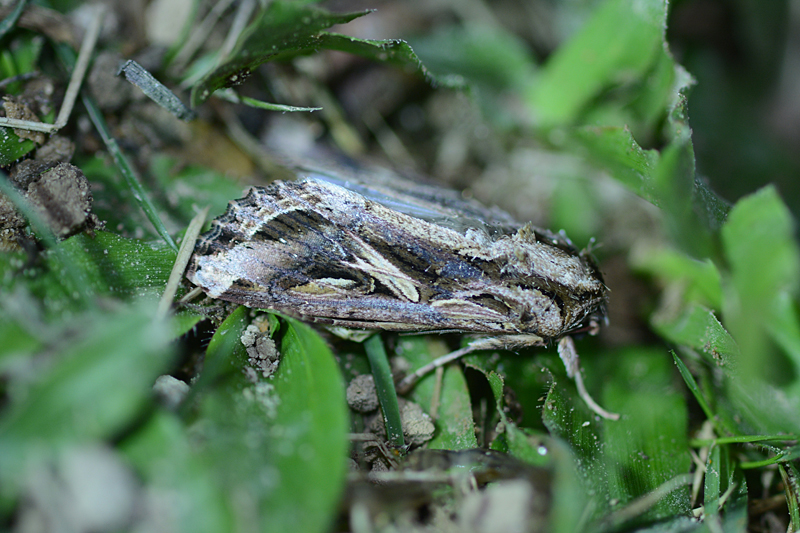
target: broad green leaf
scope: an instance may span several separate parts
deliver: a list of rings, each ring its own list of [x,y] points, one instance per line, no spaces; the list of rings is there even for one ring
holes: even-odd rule
[[[590,162],[607,170],[612,176],[639,196],[658,206],[658,198],[654,189],[653,176],[659,161],[659,153],[654,150],[644,150],[635,139],[627,127],[609,126],[582,126],[571,130],[564,147],[575,151],[582,152]]]
[[[695,165],[693,149],[690,138],[685,133],[674,137],[672,142],[661,152],[658,164],[653,174],[654,191],[659,205],[664,212],[664,221],[665,227],[672,240],[687,252],[697,257],[707,257],[712,253],[713,249],[709,227],[704,224],[708,220],[698,217],[695,204],[703,199],[695,198]],[[688,132],[688,124],[682,125]],[[704,205],[701,209],[708,210]]]
[[[637,80],[656,65],[664,53],[662,36],[665,27],[666,7],[662,1],[640,2],[633,0],[606,0],[583,29],[568,42],[560,47],[545,65],[529,93],[529,101],[538,122],[542,127],[572,124],[589,104],[604,91]]]
[[[598,420],[574,393],[565,394],[565,386],[558,380],[549,392],[543,412],[545,423],[552,433],[570,443],[580,465],[583,477],[593,498],[596,519],[654,490],[677,475],[687,473],[691,466],[687,438],[687,408],[682,394],[674,389],[670,358],[661,350],[630,349],[616,354],[613,365],[605,365],[603,394],[595,396],[603,407],[622,414],[620,421]],[[673,492],[645,513],[639,520],[649,520],[689,514],[688,487]],[[590,357],[582,357],[586,376],[598,376],[601,370]]]
[[[800,251],[794,237],[794,225],[791,215],[773,187],[767,187],[754,194],[740,200],[731,211],[722,231],[722,237],[725,255],[730,265],[731,273],[726,285],[724,311],[725,322],[741,348],[742,356],[740,373],[745,376],[760,376],[770,381],[781,375],[781,361],[770,345],[769,329],[776,320],[776,310],[781,294],[796,298],[800,277]]]
[[[172,316],[171,323],[174,337],[180,337],[188,332],[201,321],[204,317],[195,313],[182,311],[184,312],[178,312]]]
[[[83,271],[87,285],[99,294],[106,294],[122,298],[147,294],[160,293],[167,281],[175,259],[175,252],[159,241],[148,243],[136,240],[123,238],[109,232],[97,232],[94,237],[83,234],[77,235],[63,242],[62,246]]]
[[[800,313],[798,310],[797,303],[792,299],[790,295],[784,292],[779,294],[774,302],[775,318],[767,327],[772,338],[783,350],[789,358],[795,368],[795,374],[800,374]],[[796,390],[793,396],[800,397],[800,391]]]
[[[76,317],[53,346],[49,346],[46,354],[39,354],[42,366],[38,374],[29,383],[17,385],[0,419],[0,473],[3,499],[7,502],[19,489],[26,472],[68,446],[111,437],[134,422],[150,399],[155,378],[171,363],[170,332],[165,321],[153,321],[154,307],[150,304],[137,303],[122,308],[90,313]]]
[[[666,316],[665,312],[654,316],[652,322],[657,331],[666,339],[677,344],[688,346],[707,355],[710,363],[725,366],[736,363],[739,353],[739,349],[734,340],[721,324],[712,311],[699,304],[690,304],[676,316]]]
[[[767,434],[790,433],[800,434],[800,419],[797,415],[800,410],[800,397],[796,394],[788,395],[786,390],[771,382],[765,381],[754,376],[741,376],[741,368],[738,368],[736,374],[727,378],[723,392],[718,398],[718,415],[728,420],[727,427],[738,427],[740,434]],[[796,390],[796,384],[792,389]]]
[[[364,57],[374,61],[389,63],[424,75],[430,82],[446,86],[461,87],[459,80],[445,78],[437,79],[430,75],[417,56],[406,42],[398,39],[382,40],[369,40],[321,31],[332,26],[349,22],[356,18],[366,15],[369,11],[341,14],[335,14],[318,7],[303,5],[298,2],[275,1],[270,4],[242,34],[235,49],[227,60],[193,87],[191,99],[193,107],[200,105],[217,89],[239,85],[257,65],[267,62],[290,59],[296,56],[312,54],[324,49],[336,50]]]
[[[0,126],[0,167],[7,167],[27,154],[36,148],[34,141],[27,139],[21,139],[15,134],[13,129]]]
[[[199,407],[193,415],[190,439],[196,457],[196,467],[206,471],[202,475],[224,493],[225,505],[214,510],[215,516],[223,520],[227,508],[235,530],[251,528],[267,531],[326,531],[329,527],[344,484],[348,421],[342,380],[336,364],[329,350],[318,334],[300,322],[291,320],[285,325],[281,348],[282,359],[275,377],[266,380],[256,372],[244,371],[249,365],[241,338],[250,311],[240,306],[218,329],[209,345],[204,371],[186,404]],[[174,472],[164,483],[176,489],[188,481]],[[209,495],[208,481],[202,479],[203,493],[194,495],[200,502]],[[183,446],[181,436],[176,445]]]
[[[460,368],[455,367],[446,369],[442,377],[441,395],[436,418],[436,425],[440,430],[428,444],[428,448],[434,449],[438,448],[454,450],[476,448],[478,445],[476,437],[471,403],[466,381]]]
[[[53,316],[59,313],[78,309],[80,305],[76,296],[77,291],[96,296],[108,296],[124,300],[146,295],[152,298],[158,296],[165,286],[175,259],[175,253],[161,243],[147,243],[122,237],[103,231],[97,231],[93,237],[85,234],[79,234],[59,243],[61,261],[57,254],[47,253],[44,264],[25,269],[12,276],[4,277],[2,287],[6,292],[22,285],[44,302],[46,314]],[[64,261],[69,261],[72,267],[77,267],[79,287],[75,287],[63,273],[65,266]]]
[[[324,32],[319,35],[319,46],[323,48],[345,52],[378,62],[385,63],[399,67],[409,72],[415,72],[424,76],[427,81],[436,86],[454,88],[461,88],[463,84],[458,77],[439,77],[431,74],[408,44],[408,43],[400,39],[375,40],[361,39],[345,35]]]
[[[463,373],[457,365],[449,365],[444,369],[439,397],[438,411],[434,422],[436,429],[434,437],[428,444],[428,448],[458,450],[478,447],[469,393]],[[448,352],[447,347],[442,343],[423,336],[403,337],[397,349],[411,365],[411,371]],[[435,372],[419,381],[412,391],[412,400],[420,404],[425,413],[431,413],[432,402],[436,381]]]
[[[676,250],[668,248],[656,248],[649,246],[641,246],[634,249],[631,255],[630,261],[632,268],[638,271],[655,277],[663,283],[676,283],[680,285],[684,301],[689,302],[695,302],[716,309],[722,309],[722,294],[721,277],[718,269],[710,259],[698,260]]]
[[[441,26],[432,33],[415,38],[410,41],[416,53],[429,69],[434,73],[460,76],[472,84],[500,92],[519,90],[530,83],[535,73],[535,63],[526,45],[511,33],[489,25],[468,24],[464,26]]]
[[[215,90],[225,87],[237,85],[257,66],[267,61],[285,59],[318,49],[321,30],[325,29],[337,24],[344,24],[369,12],[334,14],[315,6],[305,6],[296,2],[277,1],[269,4],[245,30],[239,38],[237,45],[226,60],[194,87],[191,94],[191,104],[195,107],[204,102]]]
[[[208,533],[234,530],[232,503],[224,487],[218,483],[211,465],[198,449],[184,423],[173,414],[160,410],[153,415],[144,426],[120,443],[121,450],[141,477],[146,488],[156,494],[174,494],[180,497],[170,498],[170,512],[158,517],[164,521],[158,525],[169,531]]]
[[[272,433],[279,441],[276,445],[276,464],[281,482],[280,489],[272,493],[265,505],[275,514],[266,514],[269,531],[326,531],[332,526],[331,522],[343,488],[348,444],[346,435],[349,425],[343,382],[331,352],[317,333],[301,322],[290,319],[281,346],[283,358],[275,378],[275,393],[280,402]]]
[[[248,324],[248,309],[242,306],[238,306],[219,326],[209,342],[202,371],[191,393],[199,395],[203,390],[215,387],[222,389],[229,387],[234,393],[249,385],[243,373],[243,367],[248,364],[245,348],[241,341],[241,336]]]

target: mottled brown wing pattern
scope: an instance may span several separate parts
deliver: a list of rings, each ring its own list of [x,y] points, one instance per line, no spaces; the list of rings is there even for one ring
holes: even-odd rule
[[[227,212],[212,223],[212,229],[200,239],[188,270],[187,277],[212,296],[253,307],[269,309],[308,320],[348,327],[402,331],[455,331],[502,335],[532,334],[548,340],[598,323],[604,316],[607,290],[591,257],[574,249],[566,238],[525,225],[515,232],[486,230],[471,222],[460,232],[457,225],[438,224],[412,215],[415,206],[401,211],[393,202],[379,202],[329,181],[311,178],[292,182],[276,182],[265,188],[253,188],[245,198],[230,203]]]

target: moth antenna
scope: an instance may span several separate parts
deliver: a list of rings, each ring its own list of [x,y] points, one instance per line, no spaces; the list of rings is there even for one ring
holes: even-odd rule
[[[573,379],[578,390],[579,395],[592,411],[604,418],[611,420],[619,420],[620,414],[608,412],[595,402],[585,387],[579,367],[579,357],[572,338],[568,335],[559,340],[558,347],[558,353],[566,368],[567,376]]]
[[[567,372],[567,376],[574,381],[580,397],[594,413],[606,419],[619,421],[620,415],[606,410],[594,401],[586,388],[581,375],[579,365],[579,358],[572,337],[566,336],[558,341],[558,353],[564,364]],[[479,344],[472,344],[438,358],[425,365],[401,380],[396,386],[398,393],[405,394],[411,390],[417,381],[429,373],[472,352],[484,348]]]

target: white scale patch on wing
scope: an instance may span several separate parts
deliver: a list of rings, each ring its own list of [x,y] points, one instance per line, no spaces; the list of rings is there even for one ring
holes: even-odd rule
[[[418,304],[420,300],[420,295],[414,279],[403,272],[354,233],[350,232],[350,237],[353,243],[359,246],[353,262],[343,264],[366,273],[390,289],[397,296]]]

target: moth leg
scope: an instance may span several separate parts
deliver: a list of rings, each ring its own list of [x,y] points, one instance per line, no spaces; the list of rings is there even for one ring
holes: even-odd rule
[[[618,420],[621,415],[606,411],[594,401],[585,387],[579,367],[579,357],[573,340],[570,336],[565,336],[558,341],[558,353],[564,364],[569,378],[573,379],[578,390],[579,395],[592,411],[604,418],[611,420]]]
[[[566,336],[558,341],[558,353],[566,368],[567,376],[574,380],[580,397],[589,407],[592,411],[604,418],[611,420],[619,420],[620,414],[612,413],[604,409],[595,402],[585,387],[579,367],[579,358],[572,337]],[[500,340],[496,338],[478,339],[465,347],[438,358],[405,377],[396,386],[398,393],[405,394],[414,386],[419,379],[436,369],[456,360],[474,351],[495,347]],[[531,345],[538,344],[533,340],[524,344]]]
[[[477,349],[474,345],[469,345],[460,349],[438,358],[420,368],[413,373],[405,377],[397,384],[396,389],[400,394],[404,394],[411,390],[418,380],[434,370],[460,358],[469,353]]]
[[[517,347],[545,346],[545,341],[540,336],[533,334],[489,336],[474,338],[467,346],[438,358],[407,376],[396,385],[396,390],[401,394],[407,393],[416,383],[419,379],[436,369],[475,351],[496,349],[505,350]]]

